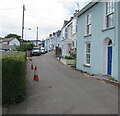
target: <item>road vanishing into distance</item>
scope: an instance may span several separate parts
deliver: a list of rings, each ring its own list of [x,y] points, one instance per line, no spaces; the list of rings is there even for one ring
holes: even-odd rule
[[[30,67],[31,66],[30,61],[28,61],[27,68],[27,87],[25,100],[23,102],[13,105],[12,105],[7,109],[7,113],[10,114],[118,114],[118,88],[113,86],[109,84],[104,83],[99,80],[98,80],[88,77],[85,76],[78,71],[64,65],[58,61],[55,57],[55,56],[54,52],[50,52],[48,53],[40,56],[36,56],[32,57],[34,65],[38,66],[37,67],[38,74],[39,78],[39,81],[35,81],[33,80],[34,72]]]

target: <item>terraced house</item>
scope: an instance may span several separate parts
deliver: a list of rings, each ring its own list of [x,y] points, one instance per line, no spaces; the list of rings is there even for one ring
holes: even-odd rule
[[[115,2],[112,0],[107,0],[106,2],[100,1],[102,0],[98,0],[94,2],[94,1],[91,2],[81,10],[78,14],[77,36],[77,68],[84,71],[94,74],[106,75],[110,75],[116,79],[117,81],[119,76],[119,73],[118,66],[120,66],[120,65],[118,62],[118,51],[119,49],[118,44],[120,44],[120,35],[119,37],[120,29],[120,2]]]
[[[70,49],[74,49],[75,51],[76,47],[76,40],[77,26],[77,16],[78,10],[76,10],[73,17],[70,17],[72,18],[68,21],[64,21],[64,24],[61,30],[62,31],[61,35],[62,39],[62,55],[65,56],[67,54],[69,54]]]

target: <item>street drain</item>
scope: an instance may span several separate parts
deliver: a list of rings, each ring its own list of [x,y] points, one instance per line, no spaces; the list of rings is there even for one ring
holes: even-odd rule
[[[48,88],[52,88],[52,86],[48,86]]]

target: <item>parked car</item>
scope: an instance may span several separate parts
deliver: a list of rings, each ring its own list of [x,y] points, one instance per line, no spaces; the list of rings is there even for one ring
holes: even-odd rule
[[[45,48],[43,47],[41,47],[41,53],[44,54],[45,52]]]
[[[6,50],[1,50],[0,48],[0,52],[2,52]]]
[[[32,55],[41,55],[41,51],[40,47],[34,47],[32,51]]]

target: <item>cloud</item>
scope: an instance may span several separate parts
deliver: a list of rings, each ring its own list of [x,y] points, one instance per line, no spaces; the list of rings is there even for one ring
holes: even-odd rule
[[[49,34],[54,32],[62,28],[62,27],[64,20],[69,20],[73,13],[75,9],[77,9],[76,1],[77,2],[78,2],[81,8],[88,2],[91,0],[80,0],[83,2],[79,2],[76,0],[63,0],[65,1],[59,0],[8,0],[1,0],[0,3],[0,17],[2,17],[0,20],[0,22],[3,22],[0,25],[0,30],[3,30],[1,31],[0,32],[0,36],[4,36],[7,34],[12,33],[16,33],[20,35],[21,35],[22,23],[22,4],[24,3],[26,8],[25,15],[25,27],[24,38],[27,39],[36,39],[36,31],[37,25],[39,28],[39,39],[43,39],[47,37],[48,37]],[[28,30],[28,28],[30,28],[33,30]],[[13,8],[15,9],[12,9]]]

